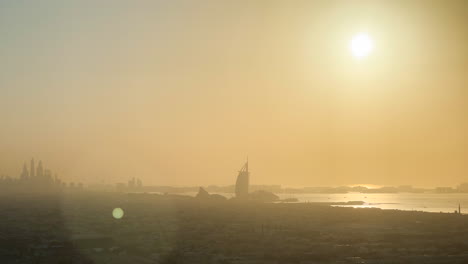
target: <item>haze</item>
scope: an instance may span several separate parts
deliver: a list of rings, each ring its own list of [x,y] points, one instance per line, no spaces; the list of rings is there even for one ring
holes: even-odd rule
[[[411,184],[419,186],[452,186],[468,179],[467,133],[468,37],[468,1],[156,1],[23,1],[11,0],[0,2],[0,122],[0,174],[19,175],[23,162],[33,157],[40,159],[67,181],[116,183],[138,175],[146,184],[182,185],[233,184],[238,170],[248,155],[253,184],[280,184],[288,186],[366,184],[390,185]],[[354,35],[364,31],[374,39],[372,55],[357,61],[349,51],[349,43]]]

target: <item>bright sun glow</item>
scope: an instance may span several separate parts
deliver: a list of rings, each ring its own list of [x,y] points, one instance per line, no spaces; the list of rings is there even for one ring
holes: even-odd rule
[[[355,35],[352,39],[350,44],[350,48],[353,55],[355,57],[359,59],[366,57],[372,52],[374,44],[372,40],[368,35],[364,33],[362,33]]]

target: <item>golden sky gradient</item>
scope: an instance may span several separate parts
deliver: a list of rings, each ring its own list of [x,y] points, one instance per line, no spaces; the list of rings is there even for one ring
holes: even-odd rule
[[[262,1],[218,1],[212,0],[188,1],[18,1],[10,0],[0,4],[0,173],[18,176],[24,161],[34,156],[68,181],[116,183],[137,175],[147,184],[164,185],[184,185],[233,184],[238,170],[249,155],[253,183],[295,186],[342,185],[360,183],[383,185],[451,186],[468,180],[468,103],[468,1]],[[350,53],[349,44],[353,36],[364,31],[374,40],[374,50],[369,57],[357,61]]]

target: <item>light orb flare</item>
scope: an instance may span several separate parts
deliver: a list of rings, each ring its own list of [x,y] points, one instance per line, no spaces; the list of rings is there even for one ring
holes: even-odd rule
[[[123,217],[124,213],[124,211],[120,208],[115,208],[114,210],[113,208],[112,215],[115,219],[121,219]]]

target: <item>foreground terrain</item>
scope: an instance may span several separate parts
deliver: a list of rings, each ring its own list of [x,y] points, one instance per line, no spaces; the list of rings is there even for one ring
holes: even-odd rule
[[[453,214],[412,212],[370,209],[337,208],[318,204],[282,204],[198,199],[189,197],[168,195],[78,192],[58,194],[12,194],[4,193],[0,195],[0,263],[239,263],[412,263],[468,263],[468,216]],[[120,220],[112,217],[113,208],[122,208],[125,214]]]

